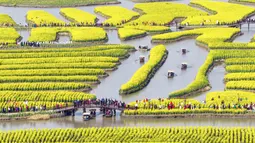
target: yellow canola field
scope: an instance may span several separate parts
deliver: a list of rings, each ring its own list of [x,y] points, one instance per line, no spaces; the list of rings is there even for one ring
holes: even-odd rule
[[[135,7],[136,11],[137,10],[144,14],[143,15],[137,19],[128,23],[130,25],[142,25],[140,24],[147,25],[166,25],[173,21],[176,18],[184,18],[192,16],[199,16],[203,15],[205,16],[208,14],[207,13],[196,9],[184,4],[171,3],[167,2],[155,2],[153,3],[144,3],[136,4]]]
[[[251,3],[255,3],[255,0],[230,0],[232,1],[236,2],[234,1],[238,2]]]
[[[210,48],[210,44],[225,42],[232,38],[231,37],[240,32],[240,29],[236,28],[201,28],[199,29],[189,30],[185,31],[175,32],[168,33],[156,35],[152,37],[152,40],[155,41],[167,41],[171,42],[176,40],[180,38],[191,36],[193,37],[197,37],[196,40],[204,44],[207,44]]]
[[[78,42],[85,42],[107,40],[107,35],[105,31],[101,28],[93,27],[60,27],[48,28],[42,27],[40,28],[33,28],[31,31],[31,36],[29,37],[29,41],[40,42],[44,42],[55,41],[58,33],[68,33],[73,41]]]
[[[108,18],[110,18],[103,22],[103,25],[108,26],[116,26],[121,25],[133,19],[134,18],[139,16],[139,13],[135,12],[119,6],[99,6],[101,7],[96,7],[94,10],[95,12],[104,16]]]
[[[16,44],[17,39],[20,37],[20,36],[17,31],[13,28],[0,28],[0,34],[1,32],[0,37],[0,45],[4,43],[12,44]]]
[[[29,23],[36,24],[38,26],[51,26],[49,25],[56,26],[60,26],[65,24],[65,22],[57,18],[51,14],[43,10],[32,10],[27,12],[27,20]]]
[[[4,14],[0,14],[0,26],[11,26],[16,25],[16,24],[12,18],[8,15]]]
[[[120,28],[119,30],[118,28],[118,33],[119,37],[123,40],[127,40],[138,37],[139,36],[144,36],[146,35],[146,31],[142,30],[133,29],[127,28]]]
[[[159,45],[154,47],[153,47],[151,51],[150,52],[150,57],[149,61],[137,70],[130,79],[130,80],[125,83],[121,86],[120,93],[126,93],[128,94],[140,90],[146,86],[151,78],[152,78],[155,73],[156,73],[158,66],[163,59],[167,52],[166,47],[163,45]],[[153,74],[152,75],[152,76],[149,75]]]
[[[209,105],[216,104],[214,105],[219,105],[223,103],[226,105],[241,104],[241,105],[246,104],[250,104],[252,101],[254,104],[255,100],[255,94],[251,92],[239,91],[234,90],[232,91],[227,91],[211,92],[206,95],[206,104]]]
[[[97,17],[94,15],[79,9],[73,8],[63,8],[60,10],[60,14],[62,15],[69,20],[75,23],[77,23],[83,25],[95,25]]]
[[[201,7],[210,11],[213,11],[214,15],[194,16],[189,16],[186,20],[182,21],[181,25],[202,25],[200,24],[209,25],[217,25],[215,24],[222,25],[227,25],[236,23],[237,21],[247,17],[251,14],[255,12],[255,9],[251,7],[237,4],[228,3],[224,2],[210,1],[203,1],[199,0],[197,1],[192,1],[191,4],[192,5],[199,7]]]

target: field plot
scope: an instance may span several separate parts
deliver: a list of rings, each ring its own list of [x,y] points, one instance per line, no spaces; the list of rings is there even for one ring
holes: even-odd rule
[[[93,27],[60,27],[48,28],[42,27],[40,28],[33,28],[31,32],[31,35],[28,40],[30,41],[37,42],[45,42],[56,41],[58,40],[58,36],[59,34],[66,35],[70,36],[71,40],[75,42],[99,42],[106,41],[107,39],[107,35],[105,31],[101,28]]]
[[[140,90],[146,86],[148,83],[149,85],[150,80],[154,75],[158,69],[162,66],[167,57],[168,52],[165,47],[166,46],[160,45],[158,45],[152,49],[150,53],[150,57],[149,61],[145,64],[139,69],[136,72],[129,81],[121,86],[120,90],[120,94],[129,94]]]
[[[92,128],[70,129],[51,129],[33,130],[29,130],[6,132],[0,132],[0,139],[5,141],[12,142],[16,142],[21,140],[24,142],[30,141],[37,142],[65,142],[69,141],[74,142],[101,142],[106,141],[113,142],[117,142],[121,140],[124,142],[196,142],[205,141],[218,142],[222,141],[227,142],[235,142],[233,141],[242,142],[254,142],[254,138],[253,138],[255,130],[254,128],[228,128],[206,127],[164,127],[159,128],[153,127],[141,127],[143,128],[134,127],[132,128],[128,127],[116,128],[109,127],[105,128]],[[22,136],[24,133],[28,136],[24,136],[20,139],[14,138],[14,136]],[[240,134],[243,138],[239,137]]]
[[[229,2],[237,3],[244,4],[254,4],[255,2],[255,0],[229,0]]]
[[[191,17],[196,16],[207,15],[207,13],[193,8],[183,4],[172,3],[164,2],[157,2],[153,3],[146,3],[136,4],[134,8],[136,10],[143,14],[142,16],[135,20],[128,23],[128,25],[167,25],[177,18],[185,18],[191,16]]]
[[[122,28],[118,29],[118,34],[120,38],[120,39],[124,40],[128,40],[133,39],[140,37],[143,37],[147,35],[146,31],[134,29],[128,28]]]
[[[183,21],[182,22],[181,24],[184,25],[230,25],[235,24],[239,21],[248,17],[255,13],[255,9],[251,7],[235,4],[228,3],[224,2],[208,1],[191,1],[191,5],[204,9],[212,13],[212,15],[202,16],[197,16],[189,17]]]
[[[27,18],[28,23],[33,24],[35,24],[37,26],[62,26],[66,23],[65,22],[57,18],[51,14],[43,10],[30,10],[32,11],[28,11],[26,18]]]
[[[227,43],[228,41],[232,41],[239,33],[240,35],[240,29],[236,28],[201,28],[199,29],[189,30],[178,32],[174,32],[157,35],[153,36],[152,38],[152,42],[159,43],[157,42],[162,43],[173,42],[187,38],[196,38],[197,44],[204,45],[207,47],[215,49],[215,45],[217,45],[220,43],[224,43],[221,45],[228,44],[236,44],[234,43]],[[217,49],[223,48],[219,46],[218,45]],[[221,34],[218,33],[221,32]]]
[[[139,13],[135,12],[119,6],[100,6],[102,7],[97,7],[95,8],[95,12],[104,16],[108,18],[107,20],[103,22],[103,25],[106,26],[119,26],[130,21],[131,20],[139,16]]]
[[[96,19],[97,19],[95,15],[89,13],[81,10],[80,9],[72,8],[63,8],[60,10],[60,14],[64,16],[66,18],[74,23],[81,25],[85,25],[94,26],[96,23]]]
[[[1,32],[0,37],[0,45],[5,44],[16,44],[16,43],[20,37],[19,33],[13,28],[0,28],[0,34]]]
[[[6,27],[11,26],[17,25],[16,24],[14,21],[9,15],[5,14],[0,14],[0,26],[8,26]]]
[[[14,106],[16,101],[19,107],[25,108],[26,104],[22,102],[25,100],[29,101],[30,106],[47,104],[49,110],[57,104],[60,104],[64,106],[75,100],[95,99],[95,95],[76,91],[91,91],[92,85],[100,83],[99,77],[105,77],[108,75],[105,70],[116,70],[119,62],[119,58],[127,57],[129,51],[134,50],[134,47],[126,45],[99,45],[101,46],[96,46],[76,48],[73,49],[69,48],[28,49],[23,49],[1,50],[2,55],[0,55],[1,66],[3,66],[0,70],[1,79],[0,90],[0,108],[5,108],[9,106]],[[13,102],[7,103],[5,102],[10,100]]]

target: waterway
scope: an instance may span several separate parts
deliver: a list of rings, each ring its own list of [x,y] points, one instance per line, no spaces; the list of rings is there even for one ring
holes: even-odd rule
[[[101,84],[97,85],[91,92],[97,95],[98,98],[106,97],[129,102],[137,100],[137,99],[167,97],[169,93],[185,87],[194,80],[198,70],[205,60],[208,53],[207,50],[196,45],[194,38],[165,45],[169,53],[168,57],[164,65],[160,68],[147,87],[140,91],[131,95],[121,96],[118,93],[121,85],[128,81],[132,76],[142,65],[138,61],[139,56],[143,55],[148,58],[149,52],[142,51],[138,51],[131,53],[129,58],[120,62],[122,63],[118,68],[118,70],[111,72],[109,77],[101,80]],[[255,126],[253,119],[218,119],[214,118],[202,119],[197,118],[185,119],[132,119],[117,116],[114,118],[105,118],[100,115],[95,119],[86,122],[82,121],[82,111],[77,111],[75,117],[68,117],[43,121],[0,121],[0,130],[10,130],[36,128],[76,128],[85,127],[132,126],[165,126],[229,126]],[[68,21],[59,14],[60,8],[22,8],[0,7],[0,13],[5,13],[9,15],[19,24],[26,25],[25,17],[28,10],[41,9],[46,10],[61,20]],[[107,43],[112,44],[128,44],[137,47],[140,45],[147,45],[151,48],[157,45],[151,43],[151,36],[147,36],[142,38],[128,41],[121,41],[118,37],[117,30],[107,30],[107,32],[109,39]],[[224,85],[223,81],[225,73],[224,63],[223,65],[215,66],[208,76],[212,89],[208,92],[216,91],[220,91],[224,90]],[[234,42],[249,42],[255,33],[245,30],[248,28],[244,26],[242,32],[245,34],[237,38],[236,38]],[[125,0],[121,0],[122,3],[118,5],[131,9],[132,9],[135,3]],[[25,42],[27,40],[31,31],[23,30],[19,32]],[[168,70],[173,70],[178,75],[172,79],[168,79],[166,76]],[[89,6],[85,7],[78,7],[78,8],[94,14],[94,10],[95,6]],[[201,101],[205,100],[206,92],[193,97],[194,98]],[[189,68],[184,71],[179,68],[182,62],[187,62]],[[69,36],[65,37],[60,36],[59,42],[65,42],[70,40]],[[189,51],[186,55],[182,55],[180,51],[183,47]],[[180,0],[175,2],[188,4],[190,0]],[[100,23],[106,19],[98,15],[97,15]]]

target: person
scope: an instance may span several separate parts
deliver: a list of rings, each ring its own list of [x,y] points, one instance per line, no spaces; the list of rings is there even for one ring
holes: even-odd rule
[[[138,105],[136,101],[135,107],[136,111],[138,109]]]

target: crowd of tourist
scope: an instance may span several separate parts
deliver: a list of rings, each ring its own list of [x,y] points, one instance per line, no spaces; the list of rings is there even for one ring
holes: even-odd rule
[[[30,106],[29,101],[25,101],[22,103],[17,103],[10,101],[8,101],[5,107],[2,107],[2,109],[0,112],[5,113],[10,113],[27,112],[31,111],[33,112],[49,110],[54,110],[66,108],[70,107],[68,103],[69,102],[61,103],[56,103],[56,104],[52,106],[52,103],[50,107],[45,104],[41,105],[37,105],[35,104],[36,102],[31,103],[31,105]],[[108,107],[121,108],[125,108],[126,106],[125,102],[123,102],[111,99],[105,98],[101,98],[103,99],[97,99],[81,100],[77,100],[73,101],[73,103],[72,107],[90,107],[91,104],[91,107],[97,106],[100,107]]]
[[[97,99],[81,100],[77,100],[73,102],[74,107],[80,107],[84,106],[84,107],[88,105],[94,105],[104,107],[104,106],[107,107],[112,106],[110,107],[122,108],[126,108],[126,106],[125,102],[115,100],[106,98],[101,98],[103,99]]]
[[[11,113],[26,112],[33,111],[33,112],[49,110],[53,110],[60,109],[68,107],[68,103],[67,102],[63,104],[64,103],[56,103],[56,104],[52,106],[52,104],[49,108],[46,104],[39,105],[37,105],[33,102],[30,106],[29,104],[29,101],[25,101],[22,103],[14,103],[16,102],[9,103],[12,101],[8,101],[5,107],[2,107],[2,111],[0,112],[5,113]]]
[[[251,102],[250,104],[241,104],[242,98],[238,98],[238,103],[234,103],[230,104],[231,103],[225,104],[224,100],[219,104],[214,103],[206,104],[205,100],[200,103],[193,103],[189,101],[185,101],[187,100],[185,99],[182,101],[175,103],[172,101],[168,99],[163,99],[159,98],[158,101],[159,102],[152,101],[149,99],[140,100],[136,100],[135,104],[134,105],[135,109],[139,109],[140,108],[145,109],[149,109],[153,110],[158,109],[158,110],[163,109],[169,109],[167,110],[176,109],[192,109],[190,110],[197,109],[206,108],[217,109],[221,110],[222,109],[240,109],[255,110],[255,104]],[[210,99],[213,101],[214,99],[215,98]],[[220,96],[217,97],[220,98]],[[167,101],[168,100],[170,101]]]

